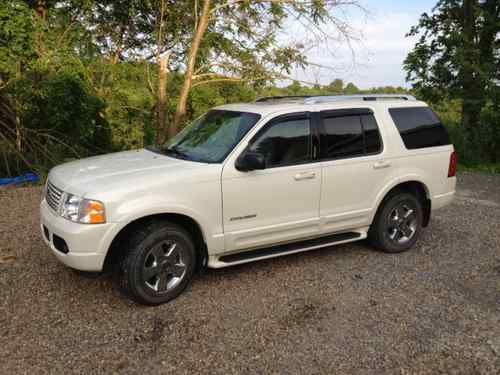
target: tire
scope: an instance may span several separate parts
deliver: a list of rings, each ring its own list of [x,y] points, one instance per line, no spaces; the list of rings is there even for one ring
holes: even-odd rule
[[[194,243],[187,231],[173,223],[157,221],[152,221],[131,235],[128,240],[128,251],[118,264],[116,276],[119,288],[126,296],[138,303],[151,306],[165,303],[175,298],[184,291],[192,278],[195,269],[196,255]]]
[[[384,200],[379,208],[368,233],[368,238],[371,244],[378,250],[389,253],[398,253],[406,251],[413,247],[417,241],[422,229],[423,217],[423,210],[421,202],[413,195],[408,193],[399,192],[389,196]]]

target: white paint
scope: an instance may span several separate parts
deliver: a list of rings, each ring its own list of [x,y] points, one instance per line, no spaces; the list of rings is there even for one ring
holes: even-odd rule
[[[453,145],[407,151],[386,109],[392,106],[425,106],[421,101],[388,100],[367,102],[353,99],[319,104],[277,104],[260,103],[227,105],[218,108],[261,113],[262,118],[235,148],[222,164],[207,164],[175,159],[145,150],[131,151],[85,159],[61,165],[50,171],[49,180],[65,192],[104,202],[108,223],[95,225],[73,223],[55,214],[43,200],[41,206],[41,223],[54,233],[64,238],[72,251],[66,256],[51,248],[62,262],[74,268],[90,271],[100,270],[110,245],[119,231],[134,220],[154,214],[171,213],[186,215],[199,224],[210,256],[209,266],[222,267],[217,258],[224,254],[343,231],[356,231],[364,237],[380,203],[390,189],[403,181],[420,181],[425,185],[434,209],[449,204],[454,195],[456,178],[447,178],[448,164]],[[334,161],[320,162],[241,173],[235,167],[236,160],[246,148],[250,139],[271,119],[282,114],[351,108],[368,108],[374,111],[383,140],[384,151],[378,155]],[[313,174],[313,178],[301,179],[296,176],[304,173]],[[249,217],[243,220],[230,220],[235,217]],[[382,161],[388,167],[378,167]]]

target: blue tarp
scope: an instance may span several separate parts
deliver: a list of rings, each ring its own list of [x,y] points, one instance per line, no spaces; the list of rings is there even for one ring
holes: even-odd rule
[[[25,183],[35,183],[39,182],[40,178],[37,174],[33,173],[28,173],[23,175],[12,178],[0,178],[0,186],[5,185],[17,185]]]

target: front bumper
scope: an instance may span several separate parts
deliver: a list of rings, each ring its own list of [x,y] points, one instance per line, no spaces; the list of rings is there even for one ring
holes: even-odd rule
[[[83,224],[75,223],[63,218],[52,211],[47,204],[44,199],[40,206],[40,226],[43,240],[50,248],[59,261],[72,268],[84,271],[102,271],[107,251],[114,235],[115,224],[111,223],[99,224]],[[63,240],[67,246],[67,253],[61,251],[61,246],[55,246],[54,241],[55,235]]]

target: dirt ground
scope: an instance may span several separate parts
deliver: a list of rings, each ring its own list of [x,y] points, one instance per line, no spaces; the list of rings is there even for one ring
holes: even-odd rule
[[[460,174],[458,194],[453,205],[437,212],[415,248],[405,254],[391,255],[375,252],[365,243],[356,243],[220,270],[210,270],[196,277],[191,287],[174,302],[155,308],[138,306],[121,297],[108,276],[93,280],[83,278],[57,262],[42,242],[38,224],[39,188],[0,189],[0,310],[0,373],[165,373],[348,374],[410,374],[433,373],[460,374],[500,374],[500,176]]]

